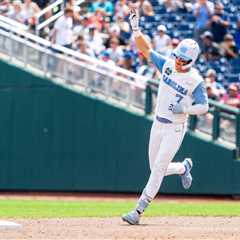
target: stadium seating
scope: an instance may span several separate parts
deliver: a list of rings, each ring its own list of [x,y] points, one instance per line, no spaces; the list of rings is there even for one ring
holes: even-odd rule
[[[172,37],[184,38],[193,37],[193,31],[195,20],[195,16],[191,13],[182,13],[178,12],[170,13],[166,13],[165,8],[159,4],[157,0],[152,0],[151,2],[153,6],[155,14],[155,22],[142,22],[141,27],[145,30],[143,31],[151,37],[154,33],[153,31],[160,23],[166,25],[168,30],[168,34]],[[200,58],[197,64],[197,67],[203,75],[209,68],[214,68],[218,74],[218,81],[222,81],[224,85],[228,85],[228,83],[236,82],[240,83],[240,58],[234,60],[230,62],[223,57],[218,60],[210,62],[207,62]],[[240,0],[224,0],[223,3],[224,3],[225,11],[228,15],[230,19],[231,23],[229,29],[230,33],[234,34],[237,26],[236,27],[237,16],[240,11]],[[143,21],[147,19],[142,18]]]
[[[164,5],[160,5],[158,0],[150,0],[154,10],[155,15],[153,17],[141,16],[141,27],[145,33],[151,37],[153,37],[156,32],[158,25],[162,24],[166,25],[169,36],[181,39],[186,38],[192,38],[195,22],[195,17],[192,12],[188,12],[184,13],[180,11],[169,13],[166,12]],[[209,68],[214,68],[218,74],[218,80],[223,82],[226,85],[231,82],[236,80],[239,84],[240,63],[239,65],[240,60],[236,59],[230,62],[222,57],[216,61],[206,62],[201,57],[197,63],[198,68],[203,75]],[[237,26],[237,18],[240,11],[240,0],[221,0],[224,5],[225,11],[228,15],[231,22],[229,29],[229,32],[233,34],[235,33]],[[86,0],[84,5],[91,4],[94,1]],[[118,1],[117,0],[111,1],[115,3]]]

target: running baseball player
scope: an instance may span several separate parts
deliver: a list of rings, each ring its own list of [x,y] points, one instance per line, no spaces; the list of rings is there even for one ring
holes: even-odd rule
[[[139,28],[139,14],[137,9],[132,7],[130,11],[130,15],[129,19],[133,34],[138,50],[142,52],[144,56],[152,62],[162,74],[162,80],[160,81],[155,115],[150,135],[149,148],[149,160],[151,173],[148,181],[140,197],[134,210],[122,216],[123,221],[133,225],[138,224],[141,216],[146,209],[157,194],[162,183],[164,176],[176,174],[180,175],[182,184],[185,189],[190,188],[192,181],[192,177],[190,172],[193,165],[191,159],[187,158],[182,162],[171,162],[180,147],[187,129],[187,125],[188,115],[194,115],[205,114],[208,110],[208,100],[203,78],[199,74],[193,66],[199,55],[200,49],[196,41],[189,39],[185,39],[181,41],[173,53],[173,57],[167,59],[152,49],[150,44],[145,36],[141,32]]]

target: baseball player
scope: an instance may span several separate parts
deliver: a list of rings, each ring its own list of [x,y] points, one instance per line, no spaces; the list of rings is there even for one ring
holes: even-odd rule
[[[139,15],[137,9],[132,7],[130,11],[130,15],[129,19],[133,34],[138,50],[142,52],[145,57],[153,63],[162,74],[162,80],[160,81],[155,115],[150,135],[149,148],[149,160],[151,173],[148,181],[140,197],[134,210],[122,216],[122,219],[132,225],[139,224],[140,217],[158,192],[164,177],[170,175],[177,174],[181,176],[181,181],[184,188],[187,189],[192,185],[192,177],[190,172],[192,167],[192,160],[187,158],[182,162],[170,163],[180,147],[187,129],[188,114],[194,115],[205,114],[208,110],[208,102],[206,90],[203,79],[193,65],[197,59],[200,52],[197,42],[191,39],[186,39],[182,40],[174,51],[172,58],[166,58],[161,55],[152,49],[151,45],[139,29]]]

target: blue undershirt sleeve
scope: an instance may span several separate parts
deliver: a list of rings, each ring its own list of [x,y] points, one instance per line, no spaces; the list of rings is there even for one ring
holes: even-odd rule
[[[166,58],[160,54],[155,51],[152,50],[150,54],[150,58],[151,62],[155,65],[160,72],[162,72],[163,66],[165,64],[166,60]]]
[[[201,82],[194,90],[192,94],[193,95],[194,103],[195,104],[208,104],[208,100],[206,88],[204,82]]]

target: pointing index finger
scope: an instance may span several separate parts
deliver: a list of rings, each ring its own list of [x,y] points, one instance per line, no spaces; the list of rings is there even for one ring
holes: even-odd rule
[[[131,5],[130,4],[129,9],[130,14],[137,14],[137,8],[135,6]]]

